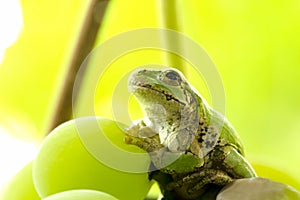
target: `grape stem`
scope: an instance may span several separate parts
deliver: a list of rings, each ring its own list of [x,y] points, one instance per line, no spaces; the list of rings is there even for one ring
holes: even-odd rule
[[[47,134],[57,126],[62,123],[72,118],[72,97],[74,102],[77,98],[73,96],[73,86],[75,81],[76,75],[82,63],[87,56],[91,51],[95,43],[96,38],[108,4],[109,0],[90,0],[88,8],[80,30],[79,36],[75,45],[69,64],[68,63],[66,74],[64,79],[65,81],[60,89],[56,105],[52,115],[49,123],[45,130]]]

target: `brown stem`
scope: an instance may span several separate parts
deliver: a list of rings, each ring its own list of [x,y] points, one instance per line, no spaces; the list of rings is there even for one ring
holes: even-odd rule
[[[49,126],[47,128],[46,133],[48,133],[60,124],[66,121],[71,119],[72,115],[72,99],[73,87],[76,75],[82,63],[87,56],[93,48],[97,35],[99,29],[105,13],[109,0],[90,0],[89,6],[84,20],[82,25],[80,34],[74,49],[66,74],[65,81],[60,91],[55,109],[53,115],[50,120]]]

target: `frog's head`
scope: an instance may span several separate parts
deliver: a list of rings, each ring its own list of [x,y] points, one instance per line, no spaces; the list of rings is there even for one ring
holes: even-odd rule
[[[190,126],[195,126],[195,123],[198,124],[199,100],[201,100],[182,74],[182,73],[172,68],[168,68],[163,70],[145,69],[141,69],[134,71],[129,79],[129,91],[135,95],[142,107],[148,120],[151,121],[149,125],[155,132],[159,133],[160,137],[162,143],[171,143],[167,140],[174,140],[180,129],[192,130]]]
[[[141,69],[134,71],[129,79],[129,91],[133,93],[138,99],[143,106],[149,104],[158,103],[163,105],[176,104],[186,105],[192,103],[196,96],[194,92],[182,74],[182,73],[174,69],[168,68],[164,70],[145,69]]]

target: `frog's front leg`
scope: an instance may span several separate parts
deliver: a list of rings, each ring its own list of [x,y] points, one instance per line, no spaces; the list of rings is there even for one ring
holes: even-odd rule
[[[161,144],[159,135],[150,128],[146,126],[146,125],[142,120],[138,123],[130,127],[126,130],[125,139],[126,144],[131,144],[135,145],[148,152],[154,165],[156,169],[160,169],[165,167],[177,159],[181,155],[181,151],[180,153],[174,153],[167,150],[169,149],[162,144]]]
[[[257,176],[254,170],[248,161],[232,146],[227,145],[229,146],[225,146],[215,149],[212,153],[212,158],[214,159],[213,163],[215,162],[217,166],[221,161],[221,163],[222,167],[224,172],[225,171],[232,176],[230,177],[237,178],[246,178],[255,177]]]
[[[159,135],[146,125],[144,121],[140,120],[139,122],[133,125],[126,129],[125,142],[128,144],[132,144],[137,146],[143,149],[148,152],[153,152],[157,151],[162,148],[163,148],[163,146],[160,142],[159,137]]]
[[[143,119],[140,120],[134,122],[131,126],[126,129],[126,134],[129,135],[136,137],[144,138],[149,137],[159,134],[154,131],[148,126],[146,124]]]

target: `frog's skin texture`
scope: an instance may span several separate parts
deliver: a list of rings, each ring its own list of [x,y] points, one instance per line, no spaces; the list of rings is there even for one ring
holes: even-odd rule
[[[212,109],[198,93],[188,82],[180,72],[172,68],[168,68],[163,70],[145,69],[140,69],[132,73],[130,77],[128,86],[129,90],[139,101],[145,114],[145,118],[134,124],[127,129],[126,140],[127,143],[136,145],[150,153],[152,161],[152,171],[149,175],[149,178],[158,181],[165,199],[214,199],[218,191],[225,185],[235,179],[242,178],[255,177],[256,175],[250,164],[244,158],[243,148],[239,138],[232,126],[222,115]]]

